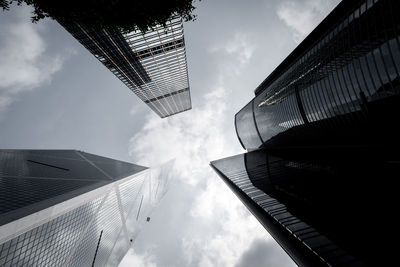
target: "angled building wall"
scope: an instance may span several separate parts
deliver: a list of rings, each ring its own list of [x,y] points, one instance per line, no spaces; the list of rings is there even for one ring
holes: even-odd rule
[[[382,151],[376,150],[334,148],[321,151],[311,149],[259,150],[211,162],[211,166],[280,245],[299,266],[387,266],[396,261],[396,249],[389,244],[389,239],[398,237],[393,228],[387,226],[388,221],[378,215],[391,214],[396,208],[396,179],[400,169],[393,159],[379,156]]]
[[[390,245],[391,240],[397,240],[397,232],[383,216],[397,210],[396,187],[395,183],[400,172],[400,129],[397,125],[400,102],[400,16],[400,2],[395,0],[343,0],[314,30],[256,89],[254,98],[235,115],[235,126],[238,139],[247,153],[211,162],[211,166],[282,247],[299,266],[388,266],[397,261],[395,248]]]
[[[165,184],[165,177],[154,175],[145,167],[74,150],[0,150],[0,189],[1,193],[0,228],[0,266],[93,266],[117,266],[132,244],[140,229],[147,221],[147,217],[157,200],[156,185]]]
[[[144,34],[140,32],[132,32],[124,34],[115,29],[89,28],[78,25],[66,27],[68,31],[102,63],[112,72],[131,90],[156,113],[162,118],[170,116],[191,109],[190,87],[188,77],[188,71],[184,38],[183,24],[181,18],[175,18],[166,23],[166,27],[157,26]]]

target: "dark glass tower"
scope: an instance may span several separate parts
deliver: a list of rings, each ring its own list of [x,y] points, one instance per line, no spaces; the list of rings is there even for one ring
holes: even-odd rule
[[[132,32],[124,34],[117,30],[98,28],[88,28],[78,25],[65,27],[69,32],[102,63],[112,72],[131,90],[156,113],[162,118],[166,117],[191,109],[190,89],[189,85],[182,18],[175,18],[166,23],[165,28],[161,26],[157,26],[144,34],[140,32]]]
[[[324,20],[255,90],[255,97],[235,115],[235,124],[239,141],[248,153],[211,162],[212,167],[299,266],[388,266],[397,260],[395,248],[390,245],[390,240],[397,240],[397,230],[389,226],[393,213],[396,209],[396,182],[400,172],[400,129],[397,125],[400,101],[400,16],[400,2],[393,0],[380,1],[366,0],[348,1],[344,0]]]
[[[146,223],[149,212],[154,204],[166,190],[166,178],[159,173],[155,175],[145,167],[73,150],[0,150],[0,266],[94,266],[117,266],[130,247],[142,225]]]
[[[397,15],[399,8],[399,1],[348,1],[344,0],[321,23],[255,90],[255,97],[241,110],[235,116],[236,131],[242,146],[246,149],[273,146],[336,145],[363,144],[367,145],[397,139],[389,129],[395,120],[399,98],[400,60],[399,19]],[[389,137],[381,138],[384,131]]]
[[[211,166],[281,246],[299,266],[388,266],[397,260],[395,247],[389,244],[399,236],[390,224],[397,206],[397,179],[400,169],[399,164],[400,158],[381,156],[382,150],[339,148],[318,150],[301,148],[295,148],[283,150],[262,149],[211,162]]]

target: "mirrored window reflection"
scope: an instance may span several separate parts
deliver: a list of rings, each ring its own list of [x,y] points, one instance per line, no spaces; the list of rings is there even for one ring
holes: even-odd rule
[[[385,66],[383,62],[382,57],[381,50],[378,48],[373,50],[373,56],[376,63],[377,71],[378,69],[378,74],[380,77],[383,86],[389,82],[389,79],[387,73],[385,69]]]
[[[100,203],[102,196],[65,214],[54,219],[12,239],[0,245],[0,266],[62,266],[68,258],[71,252],[78,241],[84,229],[83,225],[89,224]],[[85,256],[92,259],[92,254],[86,254]]]
[[[400,53],[399,48],[400,44],[398,38],[393,38],[388,42],[390,47],[390,50],[392,54],[394,63],[397,71],[400,71]]]
[[[317,81],[317,82],[313,84],[314,90],[315,94],[316,93],[319,105],[321,108],[320,113],[320,117],[321,119],[325,119],[331,117],[331,114],[329,113],[328,104],[329,103],[327,100],[328,98],[326,90],[321,89],[321,81]]]
[[[323,111],[322,107],[323,107],[319,101],[319,100],[317,97],[317,93],[315,90],[314,84],[311,84],[308,88],[309,94],[311,99],[310,99],[312,103],[313,113],[315,120],[319,120],[323,119]]]
[[[302,124],[304,119],[311,123],[343,115],[334,120],[327,121],[332,128],[340,121],[346,121],[365,117],[365,110],[361,112],[361,107],[366,105],[370,102],[399,93],[400,57],[400,41],[397,31],[398,19],[390,13],[394,12],[391,8],[392,3],[381,1],[370,1],[362,4],[354,11],[350,11],[347,17],[332,26],[332,30],[323,35],[315,45],[307,50],[284,71],[273,80],[262,85],[263,92],[258,91],[253,105],[254,117],[259,134],[263,142],[288,129]],[[254,130],[250,111],[247,115],[248,123],[241,122],[238,126],[238,133],[246,147],[258,145],[258,139]],[[245,119],[246,112],[252,109],[248,105],[237,118],[238,122]],[[296,99],[294,87],[299,92]]]
[[[256,127],[254,123],[253,112],[252,104],[253,106],[253,101],[251,101],[240,111],[236,115],[235,120],[237,133],[243,145],[246,149],[253,148],[258,148],[262,143],[258,135]]]
[[[296,99],[294,93],[292,93],[280,98],[279,100],[271,101],[266,101],[266,91],[258,96],[254,100],[254,114],[258,129],[262,138],[264,142],[268,140],[274,136],[290,128],[303,124],[303,121],[297,106]]]
[[[309,184],[315,181],[324,186],[324,188],[329,188],[330,184],[325,184],[326,179],[321,179],[320,173],[326,174],[326,171],[322,165],[311,162],[297,161],[291,154],[288,158],[277,155],[272,155],[265,151],[261,150],[257,150],[251,152],[215,161],[211,163],[214,167],[220,171],[224,180],[228,180],[234,184],[233,189],[240,196],[245,196],[249,199],[261,209],[257,209],[256,216],[261,221],[269,220],[273,218],[277,228],[273,230],[274,235],[279,241],[280,234],[289,232],[298,240],[305,243],[312,252],[321,256],[325,256],[319,247],[328,247],[343,258],[328,259],[331,263],[348,261],[353,263],[356,260],[346,251],[336,245],[323,233],[326,229],[320,227],[322,231],[311,226],[308,222],[308,215],[314,215],[310,222],[317,226],[322,224],[315,221],[315,212],[320,212],[319,208],[315,208],[311,206],[312,212],[307,212],[313,200],[308,197],[303,195],[304,191],[315,191]],[[336,198],[326,197],[332,202],[336,202]],[[251,211],[254,207],[251,205],[247,205]],[[271,224],[266,224],[265,227],[269,229]],[[314,238],[311,243],[309,237]],[[346,238],[350,235],[345,234]],[[325,215],[323,219],[328,218]],[[332,190],[333,193],[338,191]],[[259,210],[263,210],[262,214]]]
[[[386,65],[385,71],[388,76],[388,78],[390,82],[397,77],[397,73],[395,67],[395,66],[393,63],[391,55],[391,51],[389,49],[389,42],[385,42],[387,43],[382,44],[381,49],[381,53],[385,67]]]
[[[376,66],[376,61],[374,57],[372,52],[371,52],[366,55],[366,64],[370,75],[373,82],[375,86],[374,90],[371,94],[375,94],[382,85],[382,81],[381,78],[378,73]]]

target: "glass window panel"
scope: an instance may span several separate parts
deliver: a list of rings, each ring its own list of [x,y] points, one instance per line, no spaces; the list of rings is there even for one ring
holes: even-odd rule
[[[252,108],[253,101],[251,101],[240,111],[236,115],[235,120],[237,133],[243,145],[246,149],[253,148],[258,148],[262,143],[258,135],[254,121],[253,115]]]
[[[373,92],[376,92],[376,87],[374,82],[372,79],[372,77],[368,67],[368,63],[367,62],[366,57],[361,57],[360,60],[360,71],[364,78],[366,83],[365,91],[368,91],[370,96],[371,95],[375,93]]]
[[[328,90],[329,90],[323,81],[324,80],[321,80],[316,83],[316,86],[321,99],[321,104],[323,107],[326,118],[332,117],[333,115],[330,109],[332,105],[331,100],[330,101]]]
[[[336,102],[339,106],[336,108],[340,109],[341,114],[347,113],[348,112],[345,106],[346,104],[346,99],[344,93],[343,88],[339,81],[339,78],[337,74],[337,71],[333,71],[332,74],[331,78],[333,87],[335,88],[334,97],[335,95]]]
[[[380,51],[381,52],[379,48],[378,48],[373,51],[373,52],[375,60],[380,77],[383,83],[383,85],[387,84],[389,81],[389,77],[388,79],[387,73],[385,70],[385,68],[381,55]]]
[[[288,121],[287,125],[290,127],[294,127],[302,123],[298,121],[296,117],[293,116],[294,113],[297,107],[297,103],[293,102],[293,95],[289,95],[286,100],[282,102],[285,106],[285,107],[286,112],[285,121]]]
[[[397,70],[399,70],[400,72],[400,57],[399,44],[395,38],[389,41],[389,44],[393,55],[394,63],[396,64]]]
[[[345,66],[342,68],[344,80],[344,85],[345,85],[349,94],[349,101],[355,101],[357,98],[356,89],[354,88],[357,88],[356,81],[352,79],[351,78],[350,74],[349,65]]]
[[[303,123],[301,117],[294,94],[290,94],[282,98],[279,103],[271,104],[264,103],[266,93],[262,93],[254,99],[254,109],[255,119],[261,136],[264,142],[268,140],[272,137],[292,127]],[[280,113],[285,115],[283,116],[279,116]]]
[[[318,116],[320,120],[328,117],[326,113],[324,101],[323,101],[321,93],[318,87],[318,82],[316,82],[312,84],[312,86],[316,101],[318,108]]]
[[[348,68],[349,72],[351,81],[353,85],[354,91],[355,89],[355,93],[358,97],[358,95],[361,90],[360,86],[361,82],[359,78],[356,73],[355,66],[355,62],[358,60],[353,59],[351,63],[351,64],[348,65]]]
[[[372,80],[373,80],[375,87],[375,93],[380,87],[381,89],[382,83],[380,77],[375,66],[375,62],[372,53],[368,53],[366,56],[367,61],[367,66]]]
[[[344,72],[343,67],[336,72],[336,75],[337,73],[339,87],[342,93],[342,97],[345,103],[346,107],[349,108],[349,104],[351,103],[350,93],[350,89],[348,85],[346,84],[344,76]],[[350,112],[349,111],[347,108],[346,112]]]
[[[390,81],[394,80],[397,76],[397,74],[389,49],[389,44],[388,42],[384,42],[386,43],[382,44],[381,49],[383,57],[384,63],[386,65],[386,69],[387,69]]]
[[[310,89],[311,88],[307,87],[300,91],[300,96],[303,107],[306,114],[306,116],[309,122],[316,121],[315,111],[313,107],[312,98],[311,100],[312,96],[310,94]]]

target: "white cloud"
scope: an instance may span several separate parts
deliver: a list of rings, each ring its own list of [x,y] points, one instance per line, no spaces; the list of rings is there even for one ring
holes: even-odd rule
[[[286,254],[279,246],[271,242],[267,242],[263,239],[255,239],[247,250],[242,255],[235,267],[249,267],[247,266],[256,267],[273,266],[288,267],[292,267],[297,266]]]
[[[280,19],[284,21],[287,26],[292,29],[295,42],[300,43],[317,25],[341,0],[314,0],[296,1],[290,0],[292,1],[285,1],[278,6],[277,10],[277,14]]]
[[[226,190],[226,185],[219,179],[209,179],[206,190],[197,197],[196,201],[191,213],[196,219],[201,219],[209,224],[217,226],[220,230],[215,234],[205,238],[188,236],[183,241],[185,250],[190,252],[191,262],[197,261],[199,266],[233,266],[237,263],[241,256],[256,238],[264,238],[264,240],[270,240],[265,230],[247,210],[239,200],[230,190]]]
[[[0,24],[0,111],[3,110],[14,101],[20,92],[29,91],[46,83],[50,82],[52,75],[60,69],[67,55],[46,55],[46,51],[47,45],[43,38],[41,33],[44,29],[45,22],[34,24],[30,22],[30,9],[26,6],[19,6],[8,12],[16,12],[17,21],[10,20]]]
[[[153,259],[153,256],[148,253],[142,254],[136,254],[131,251],[129,251],[125,257],[128,259],[124,259],[119,266],[120,267],[130,267],[134,266],[147,267],[156,267],[156,265]]]
[[[240,201],[215,174],[209,165],[210,161],[243,152],[234,133],[233,121],[234,111],[230,110],[228,84],[236,76],[242,72],[252,58],[254,49],[248,36],[238,32],[230,40],[214,46],[207,51],[224,55],[225,61],[217,67],[217,82],[210,92],[204,95],[202,100],[189,111],[162,120],[150,113],[142,130],[130,139],[130,154],[133,158],[133,162],[148,166],[157,165],[175,157],[174,176],[187,184],[196,188],[195,203],[190,207],[187,214],[182,214],[182,220],[190,216],[196,223],[200,222],[207,230],[193,226],[197,231],[181,231],[182,251],[179,262],[185,262],[185,266],[233,266],[252,243],[255,238],[263,238],[270,240],[266,231],[246,209]]]
[[[242,70],[245,65],[248,64],[252,57],[256,48],[255,42],[252,40],[254,39],[250,34],[242,32],[236,32],[230,40],[219,43],[216,43],[214,46],[210,47],[209,52],[219,56],[224,55],[228,58],[219,66],[219,71],[225,75],[233,74],[238,75]]]
[[[198,175],[204,174],[204,168],[209,169],[208,165],[210,161],[227,154],[226,153],[233,152],[225,139],[225,134],[221,122],[226,121],[226,104],[223,100],[225,96],[225,91],[221,86],[204,96],[204,105],[196,107],[189,111],[164,119],[160,119],[151,113],[142,131],[135,135],[130,142],[130,154],[135,160],[139,164],[150,166],[158,165],[168,160],[175,158],[175,165],[176,176],[181,179],[190,184],[196,184],[199,180]]]
[[[245,64],[249,61],[253,54],[255,47],[250,40],[250,37],[242,32],[237,32],[234,36],[233,40],[232,40],[225,45],[224,48],[227,53],[231,55],[235,55],[236,54],[240,62],[240,63]]]
[[[236,218],[236,224],[246,225],[245,230],[249,228],[251,224],[247,224],[250,218],[240,216],[241,205],[218,179],[209,166],[209,162],[227,155],[238,153],[228,142],[223,124],[228,119],[232,123],[232,118],[226,113],[226,89],[219,87],[204,96],[203,105],[195,107],[190,111],[165,119],[160,119],[154,115],[150,115],[142,131],[135,135],[130,142],[130,153],[134,160],[140,164],[150,166],[157,165],[171,158],[175,158],[174,171],[174,176],[187,184],[197,187],[200,194],[197,198],[194,205],[186,216],[202,217],[205,224],[214,225],[218,229],[222,223],[230,227],[234,227],[229,222]],[[233,237],[236,241],[237,237],[228,236],[234,231],[227,230],[217,235],[190,233],[183,233],[182,245],[185,252],[183,261],[190,265],[210,266],[207,262],[212,258],[216,257],[216,248],[228,250],[220,258],[222,263],[217,266],[230,266],[232,259],[236,259],[241,255],[236,255],[238,249],[219,245],[225,241],[231,243]],[[228,215],[220,217],[221,221],[215,219],[221,209]],[[206,183],[205,190],[201,187],[199,183]],[[246,246],[247,242],[240,242],[240,246]],[[125,263],[130,259],[124,259]],[[239,214],[235,214],[238,210]]]

